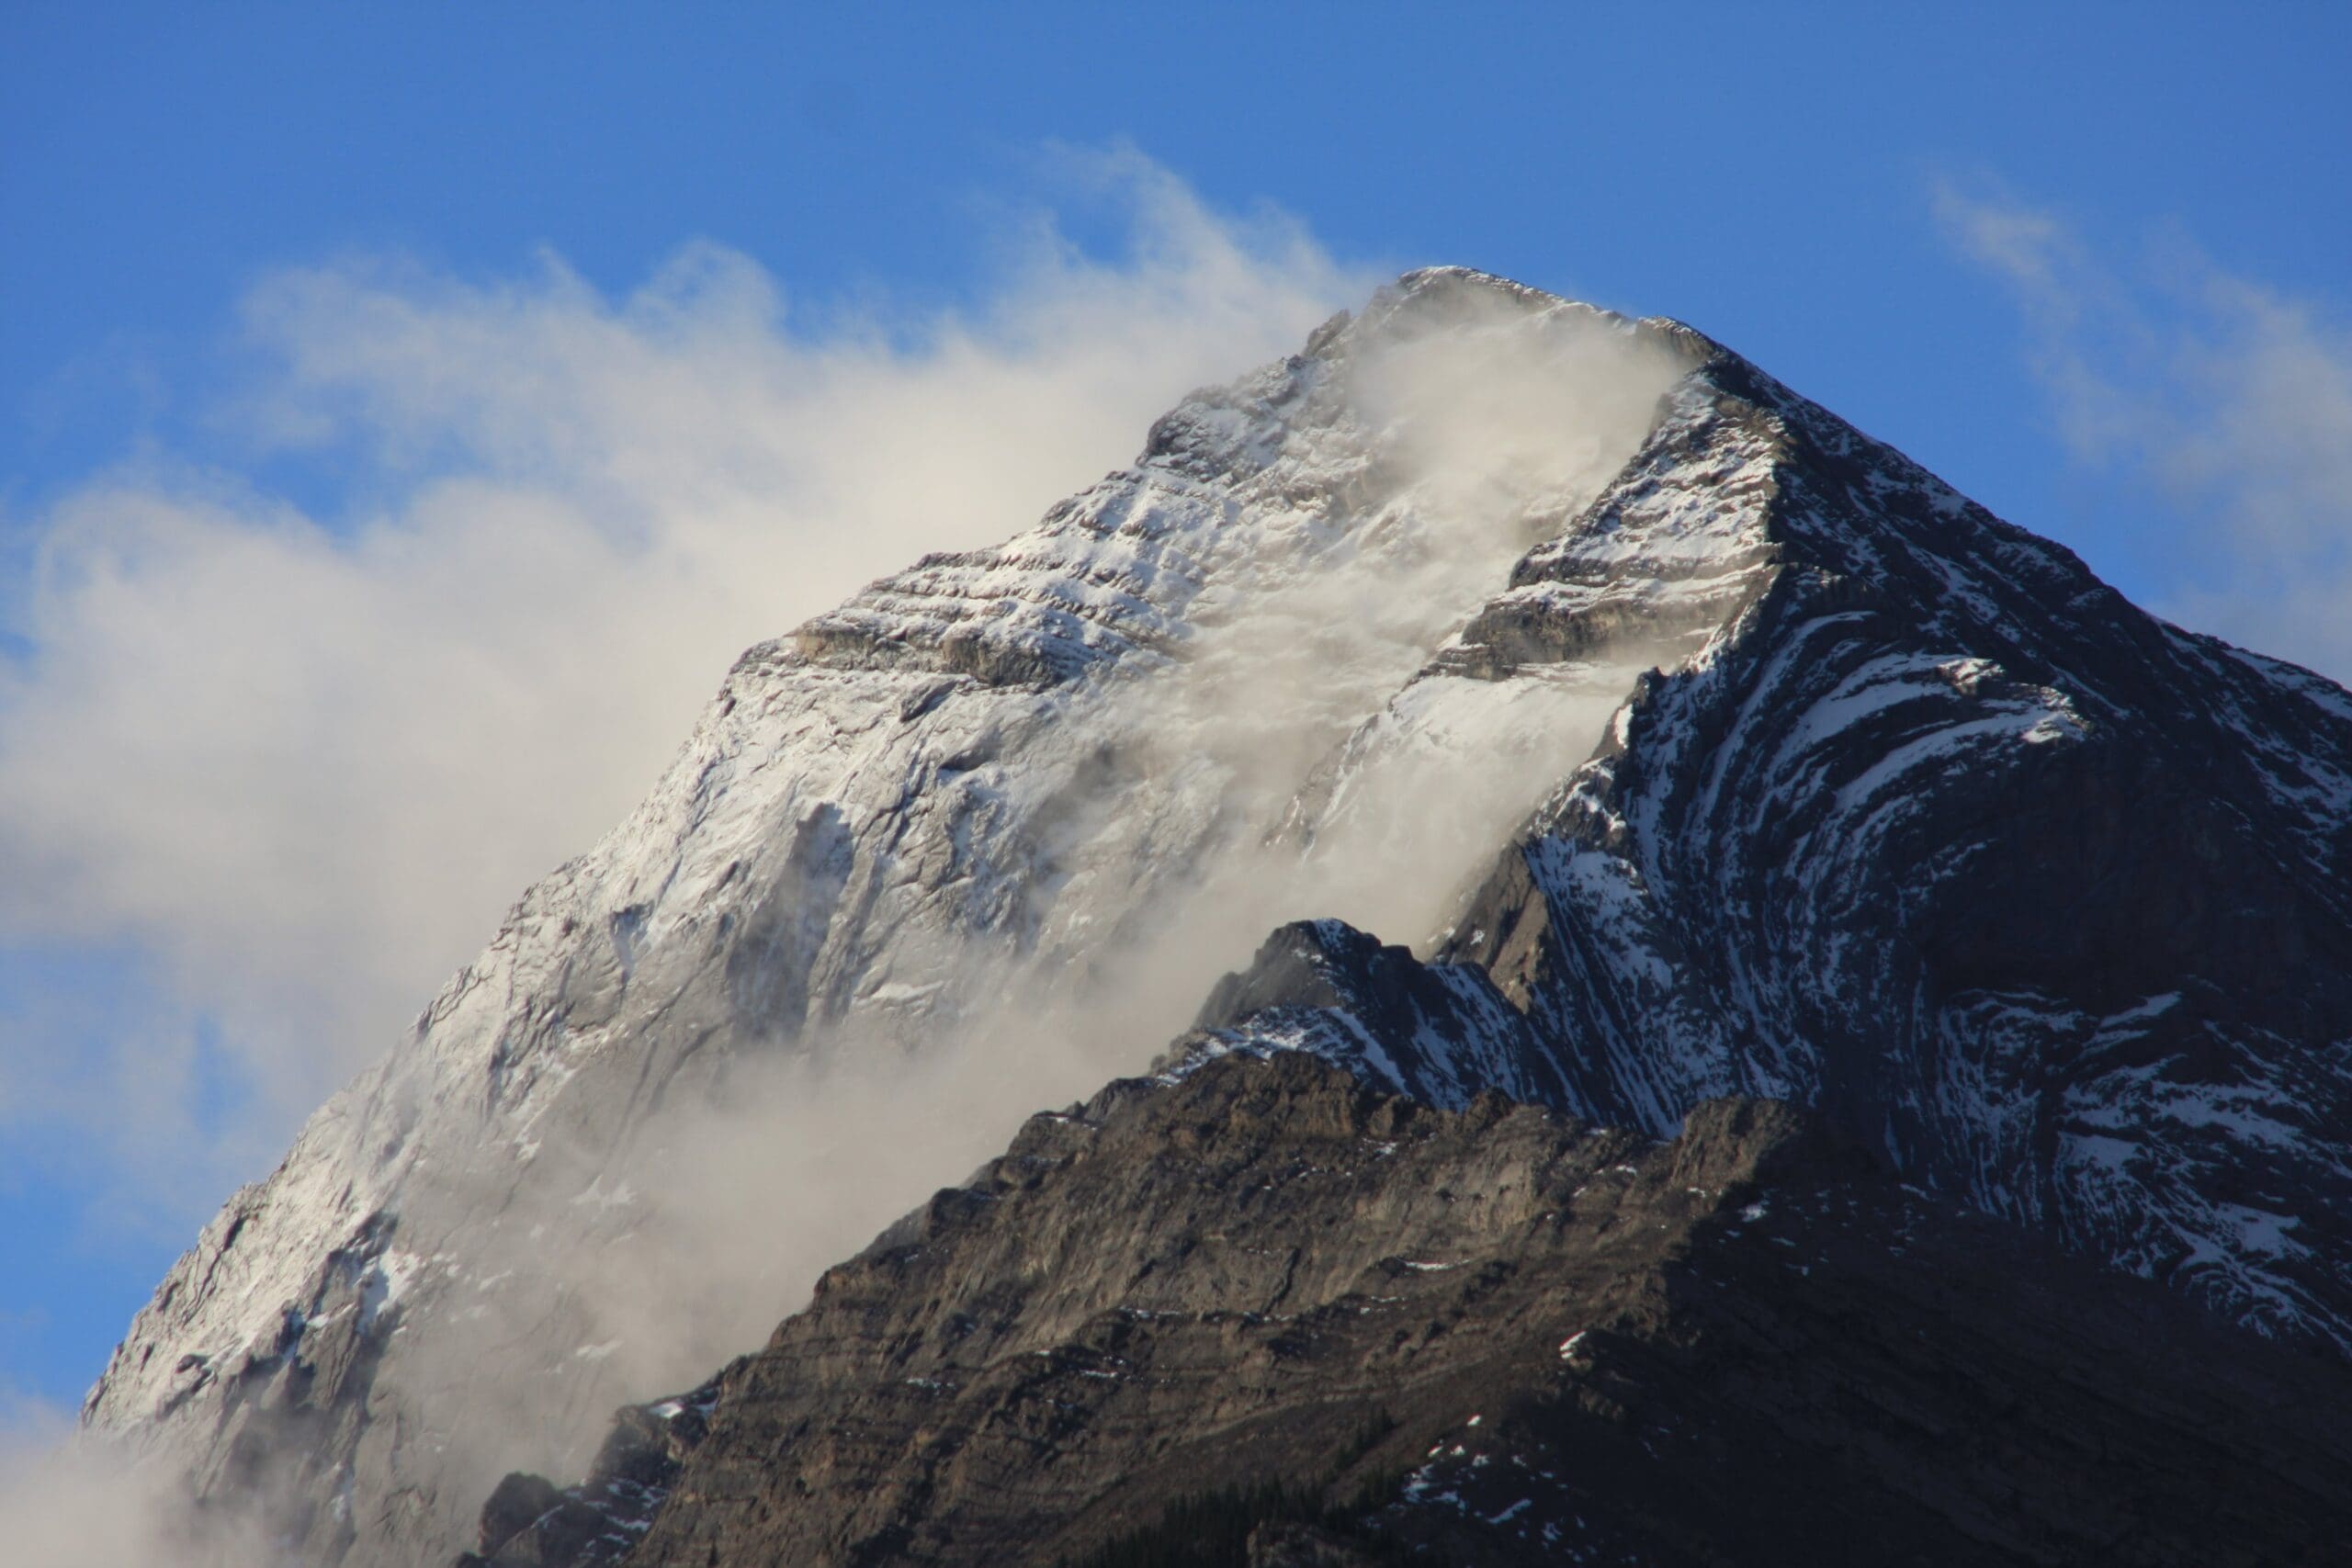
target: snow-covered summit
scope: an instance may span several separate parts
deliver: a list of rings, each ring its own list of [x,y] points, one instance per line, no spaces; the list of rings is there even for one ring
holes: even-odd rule
[[[1323,834],[1319,874],[1273,833],[1306,775],[1469,617],[1527,547],[1572,517],[1644,439],[1689,356],[1675,334],[1464,273],[1417,273],[1318,331],[1306,352],[1187,399],[1152,428],[1144,455],[994,548],[929,557],[738,661],[674,763],[628,821],[525,895],[488,948],[434,998],[411,1036],[315,1116],[277,1173],[237,1194],[162,1285],[89,1398],[85,1418],[186,1462],[209,1492],[268,1472],[310,1562],[405,1562],[471,1518],[474,1478],[517,1462],[556,1463],[540,1433],[589,1433],[605,1409],[713,1348],[653,1341],[641,1322],[675,1270],[661,1194],[636,1175],[664,1111],[729,1100],[758,1064],[975,1049],[1054,1009],[1063,1077],[1009,1065],[1008,1119],[1146,1060],[1269,923],[1326,905],[1368,919],[1344,827]],[[1559,770],[1551,764],[1483,805],[1479,826],[1390,843],[1387,821],[1363,829],[1450,887]],[[1364,776],[1403,801],[1428,781],[1419,758]],[[920,1193],[886,1189],[880,1218]],[[763,1300],[737,1310],[749,1325],[774,1317]],[[1467,755],[1453,770],[1493,796]]]
[[[387,1058],[318,1113],[277,1173],[233,1198],[140,1315],[85,1412],[189,1468],[211,1495],[269,1487],[308,1562],[405,1563],[460,1540],[488,1474],[568,1465],[545,1435],[593,1433],[611,1404],[700,1377],[712,1347],[648,1332],[663,1314],[765,1325],[788,1301],[717,1312],[729,1259],[678,1247],[695,1218],[652,1180],[675,1116],[740,1098],[755,1067],[960,1054],[996,1063],[1023,1111],[1141,1066],[1270,928],[1269,957],[1218,992],[1191,1052],[1309,1047],[1410,1092],[1454,1104],[1488,1087],[1663,1133],[1697,1100],[1735,1090],[1812,1099],[1917,1180],[2158,1277],[2262,1329],[2341,1340],[2352,1312],[2333,1213],[2346,1213],[2342,1042],[2352,1035],[2352,698],[2317,678],[2162,626],[2126,604],[2061,548],[2012,527],[1686,327],[1623,319],[1465,269],[1427,269],[1317,330],[1301,354],[1187,399],[1152,428],[1143,455],[998,547],[929,557],[740,660],[656,789],[605,840],[537,886]],[[878,1144],[923,1140],[922,1108],[842,1103],[841,1159],[885,1168]],[[1037,1036],[1070,1043],[1050,1071],[1034,1064]]]

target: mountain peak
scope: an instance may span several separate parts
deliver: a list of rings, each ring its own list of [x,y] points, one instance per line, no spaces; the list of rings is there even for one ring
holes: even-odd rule
[[[2130,605],[2064,548],[1994,517],[1912,461],[1720,349],[1677,383],[1653,432],[1589,508],[1532,547],[1423,673],[1517,683],[1630,652],[1640,666],[1596,753],[1564,777],[1448,921],[1427,966],[1334,926],[1295,926],[1228,994],[1255,999],[1257,1021],[1224,1008],[1194,1053],[1312,1048],[1405,1091],[1453,1103],[1477,1078],[1664,1136],[1697,1101],[1729,1093],[1801,1099],[1912,1179],[2180,1289],[2223,1316],[2283,1337],[2352,1346],[2352,1280],[2339,1220],[2349,1201],[2337,1134],[2352,1089],[2336,1055],[2352,1018],[2352,702],[2324,681],[2169,626]]]
[[[537,886],[390,1055],[317,1115],[277,1173],[232,1202],[141,1313],[87,1407],[224,1492],[267,1459],[283,1534],[317,1563],[390,1568],[462,1538],[488,1474],[582,1470],[581,1412],[695,1382],[861,1235],[986,1154],[1035,1105],[1081,1099],[1179,1036],[1173,1081],[1222,1056],[1311,1052],[1380,1089],[1456,1109],[1498,1093],[1657,1138],[1727,1096],[1806,1103],[1838,1137],[1928,1190],[2169,1286],[2224,1323],[2310,1344],[2351,1346],[2352,1070],[2352,698],[2313,676],[2164,626],[2084,569],[1689,328],[1619,316],[1464,268],[1409,272],[1286,358],[1188,397],[1152,427],[1141,456],[997,547],[930,555],[741,659],[667,773],[626,822]],[[894,1179],[749,1181],[708,1163],[729,1150],[764,1170],[795,1140],[851,1150]],[[876,1065],[912,1062],[898,1099],[861,1093]],[[649,1311],[647,1281],[684,1282],[694,1301]]]

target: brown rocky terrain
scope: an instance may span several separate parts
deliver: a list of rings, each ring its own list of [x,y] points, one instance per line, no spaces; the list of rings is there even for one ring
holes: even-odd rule
[[[1455,1112],[1378,1093],[1306,1054],[1214,1060],[1172,1084],[1124,1081],[1068,1113],[1034,1118],[1008,1153],[824,1276],[809,1305],[695,1395],[628,1410],[582,1486],[510,1476],[485,1514],[480,1564],[724,1568],[789,1564],[1580,1562],[2253,1564],[2336,1562],[2352,1523],[2352,1378],[2336,1360],[2222,1328],[2164,1289],[2061,1255],[2048,1241],[1902,1187],[1804,1113],[1770,1101],[1711,1101],[1663,1143],[1487,1096]]]

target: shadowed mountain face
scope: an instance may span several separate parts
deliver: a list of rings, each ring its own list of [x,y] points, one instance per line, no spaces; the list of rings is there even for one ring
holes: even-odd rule
[[[1914,1181],[2180,1290],[2223,1318],[2277,1337],[2352,1346],[2352,697],[2317,676],[2155,622],[2102,584],[2062,548],[2007,525],[1743,363],[1722,356],[1690,377],[1645,450],[1578,525],[1521,561],[1513,583],[1431,666],[1520,671],[1612,634],[1623,615],[1590,606],[1632,573],[1722,614],[1701,649],[1641,678],[1602,750],[1536,810],[1422,963],[1330,921],[1285,928],[1209,1005],[1201,1049],[1303,1043],[1391,1086],[1451,1103],[1486,1085],[1661,1135],[1703,1099],[1738,1093],[1799,1100]]]
[[[1256,1511],[1239,1562],[2271,1563],[2326,1561],[2352,1519],[2352,1371],[2224,1330],[2159,1288],[2066,1258],[2009,1225],[1905,1190],[1804,1114],[1768,1101],[1709,1101],[1666,1144],[1485,1096],[1456,1113],[1369,1091],[1354,1075],[1288,1053],[1216,1063],[1171,1085],[1116,1084],[1084,1107],[1032,1121],[1007,1154],[825,1276],[811,1305],[694,1396],[628,1413],[599,1472],[568,1495],[517,1476],[503,1487],[474,1564],[993,1563],[1139,1560],[1172,1507],[1195,1531]]]
[[[1809,1106],[1829,1137],[1926,1192],[2011,1225],[2004,1269],[2043,1243],[2156,1282],[2264,1355],[2263,1338],[2340,1357],[2352,1322],[2352,696],[2308,673],[2172,628],[2133,609],[2063,549],[2007,525],[1721,347],[1670,321],[1626,321],[1480,274],[1412,273],[1281,363],[1189,398],[1152,429],[1144,456],[997,549],[929,558],[739,662],[671,772],[628,822],[535,889],[390,1057],[320,1111],[277,1173],[236,1196],[142,1311],[85,1410],[230,1506],[258,1496],[303,1564],[438,1563],[472,1535],[483,1479],[520,1466],[578,1474],[611,1406],[686,1383],[771,1325],[808,1274],[764,1273],[760,1192],[665,1179],[760,1066],[967,1059],[974,1100],[811,1117],[861,1169],[934,1140],[954,1168],[830,1173],[879,1217],[968,1166],[1027,1110],[1139,1069],[1235,964],[1161,1067],[1181,1087],[1227,1056],[1304,1052],[1486,1133],[1566,1125],[1483,1094],[1664,1140],[1701,1107],[1734,1096]],[[1167,1341],[1167,1395],[1093,1430],[1183,1430],[1326,1488],[1371,1480],[1436,1429],[1406,1365],[1351,1338],[1338,1360],[1399,1423],[1332,1477],[1298,1466],[1354,1446],[1369,1393],[1330,1418],[1259,1398],[1276,1281],[1205,1245],[1157,1265],[1197,1320]],[[492,1504],[498,1561],[617,1551],[674,1483],[710,1502],[653,1521],[644,1551],[788,1538],[730,1431],[799,1395],[753,1389],[759,1360],[667,1416],[637,1415],[605,1452],[598,1499],[517,1479]],[[933,1464],[889,1433],[827,1461],[873,1494],[789,1549],[932,1554],[1046,1525],[970,1501],[1033,1483],[978,1437]],[[2037,1318],[1946,1380],[1976,1392],[1931,1419],[1969,1423],[2083,1349]],[[1058,1264],[1011,1249],[921,1288],[944,1299],[1012,1291],[1033,1349],[1089,1344],[1077,1319],[1034,1316]],[[1385,1257],[1419,1262],[1421,1194],[1374,1196],[1314,1290],[1340,1301]],[[1162,1504],[1242,1473],[1146,1447],[1176,1480],[1050,1526],[1073,1551],[1148,1525]],[[1888,1461],[1852,1483],[1937,1540],[1969,1511]],[[2104,1418],[2038,1404],[1979,1490],[2031,1489],[2052,1433]],[[1708,1294],[1646,1319],[1669,1401],[1727,1371],[1680,1356]],[[1795,1415],[1766,1403],[1722,1416],[1736,1448]],[[1077,1043],[1054,1074],[1021,1066],[1037,1039]],[[1404,1269],[1400,1302],[1471,1277]],[[1625,1279],[1680,1280],[1662,1255],[1626,1256]],[[854,1382],[881,1351],[843,1339],[837,1372]],[[1258,1520],[1301,1542],[1346,1520]],[[1724,1224],[1719,1258],[1773,1244]],[[2034,1504],[2060,1540],[2070,1495]],[[1151,1237],[1091,1230],[1088,1253]]]

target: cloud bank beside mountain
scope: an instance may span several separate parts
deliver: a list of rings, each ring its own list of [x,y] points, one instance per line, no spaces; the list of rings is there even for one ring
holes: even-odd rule
[[[157,980],[148,1016],[68,1047],[51,1013],[0,1016],[0,1125],[75,1126],[138,1169],[141,1189],[165,1166],[218,1185],[393,1036],[400,1024],[487,935],[514,893],[615,821],[652,777],[733,657],[924,549],[977,544],[1016,531],[1056,498],[1132,457],[1148,420],[1190,387],[1293,348],[1317,319],[1366,287],[1284,218],[1212,213],[1178,180],[1134,154],[1109,154],[1083,171],[1126,226],[1114,259],[1085,255],[1038,218],[980,304],[912,319],[872,310],[802,321],[775,278],[724,246],[692,244],[628,297],[605,297],[552,257],[513,280],[463,282],[386,261],[284,273],[253,289],[243,320],[271,369],[223,419],[255,449],[339,464],[362,504],[317,516],[223,471],[153,456],[93,479],[35,519],[39,566],[9,620],[25,651],[0,672],[0,934],[51,953],[112,951]]]

